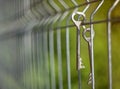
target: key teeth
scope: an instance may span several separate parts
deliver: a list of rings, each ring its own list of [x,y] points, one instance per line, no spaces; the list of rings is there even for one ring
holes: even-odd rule
[[[79,69],[84,69],[85,67],[83,63],[82,62],[82,58],[80,58],[79,61],[78,69],[81,70]]]
[[[90,72],[89,77],[88,84],[89,86],[92,82],[92,74]]]
[[[92,82],[93,81],[88,81],[88,85],[90,85]]]

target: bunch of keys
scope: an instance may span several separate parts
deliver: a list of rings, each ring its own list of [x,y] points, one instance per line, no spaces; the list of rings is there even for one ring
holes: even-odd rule
[[[77,28],[77,36],[76,40],[77,38],[76,49],[77,53],[76,58],[76,66],[77,64],[76,68],[78,71],[79,73],[80,69],[84,69],[85,67],[82,62],[82,58],[79,56],[81,56],[80,53],[80,41],[81,43],[80,38],[80,30],[81,24],[85,19],[85,14],[81,12],[75,12],[74,14],[73,12],[72,19]],[[83,38],[87,41],[88,45],[89,52],[90,64],[90,72],[89,77],[88,84],[91,84],[93,80],[93,76],[92,72],[93,70],[92,66],[93,66],[92,62],[93,60],[91,54],[92,56],[91,52],[92,54],[92,49],[91,45],[92,47],[91,41],[91,37],[86,36],[86,33],[91,31],[92,29],[92,33],[91,34],[94,39],[94,34],[95,34],[93,30],[94,29],[86,28],[84,25],[83,27],[84,31],[83,32]],[[84,17],[82,18],[84,19],[79,21],[75,20],[75,15],[80,15],[78,16]]]

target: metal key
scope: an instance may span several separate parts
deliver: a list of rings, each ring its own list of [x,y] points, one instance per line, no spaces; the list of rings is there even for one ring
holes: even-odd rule
[[[82,22],[85,18],[85,14],[81,12],[74,12],[72,15],[72,19],[77,28],[77,33],[76,37],[77,35],[76,40],[77,38],[76,49],[77,53],[76,58],[76,69],[79,70],[85,68],[85,67],[82,62],[82,58],[80,56],[80,41],[81,43],[80,38],[80,27]],[[76,21],[75,19],[75,15],[78,15],[84,18],[83,19],[82,21],[80,20],[81,21]]]
[[[77,41],[76,46],[76,68],[78,72],[78,89],[82,89],[81,82],[81,73],[80,69],[86,68],[85,67],[82,62],[82,60],[80,56],[81,56],[80,53],[80,41],[81,43],[80,38],[80,27],[82,22],[85,18],[85,14],[81,12],[74,12],[72,15],[72,19],[77,28],[76,43]],[[78,20],[78,17],[76,22],[75,17],[75,15],[79,15],[79,16],[83,17],[83,20]]]
[[[93,80],[93,76],[92,71],[93,71],[92,64],[93,66],[92,62],[92,58],[91,56],[92,54],[91,55],[92,51],[91,53],[92,49],[91,45],[92,47],[91,41],[91,37],[86,36],[86,33],[89,32],[90,34],[90,28],[85,28],[84,26],[83,37],[87,42],[88,44],[89,53],[90,63],[90,72],[89,77],[88,84],[91,84]],[[93,31],[92,35],[93,35],[92,37],[94,38],[94,33],[95,34],[93,30],[92,33]]]

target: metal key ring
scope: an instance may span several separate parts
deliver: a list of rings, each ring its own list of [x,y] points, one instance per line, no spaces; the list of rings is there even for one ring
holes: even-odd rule
[[[83,34],[83,38],[88,42],[90,42],[91,38],[86,36],[86,32],[90,32],[91,29],[90,28],[86,28],[85,30],[84,28]],[[93,33],[92,32],[93,35],[93,39],[95,34],[94,30],[92,31]]]
[[[86,17],[84,13],[82,12],[74,12],[72,15],[72,19],[74,23],[78,28],[79,26],[82,22],[84,20],[85,20],[85,16]],[[82,21],[80,20],[75,20],[75,15],[78,15],[83,17],[83,20]]]

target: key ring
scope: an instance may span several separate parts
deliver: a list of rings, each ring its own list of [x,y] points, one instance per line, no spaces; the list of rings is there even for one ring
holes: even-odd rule
[[[82,35],[83,35],[83,38],[88,42],[90,42],[91,38],[86,36],[86,33],[89,32],[90,32],[90,28],[85,28]],[[94,30],[93,29],[92,33],[93,39],[95,34]],[[92,30],[92,29],[91,28],[91,30]]]
[[[84,21],[86,16],[85,15],[83,12],[74,12],[72,15],[72,19],[74,23],[77,27],[79,29],[80,26],[82,22],[83,21]],[[75,16],[77,15],[84,17],[83,18],[83,20],[82,21],[80,20],[75,20]]]

